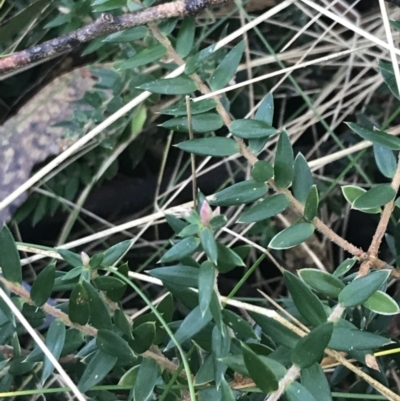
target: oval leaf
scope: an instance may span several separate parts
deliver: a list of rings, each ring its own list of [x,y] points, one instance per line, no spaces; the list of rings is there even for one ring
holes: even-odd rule
[[[167,51],[166,47],[160,44],[159,44],[146,48],[138,52],[133,56],[116,65],[116,69],[119,70],[131,69],[139,67],[155,61],[160,59]]]
[[[251,173],[254,180],[258,182],[265,182],[269,180],[273,177],[274,172],[273,170],[273,166],[267,161],[262,160],[258,160],[254,165]]]
[[[191,255],[195,252],[198,247],[199,243],[198,239],[194,237],[188,237],[175,244],[172,248],[167,251],[161,259],[160,262],[167,263],[180,260],[186,257]]]
[[[150,275],[168,283],[181,286],[198,288],[198,281],[199,269],[189,266],[179,265],[171,266],[153,269],[148,272]]]
[[[15,243],[14,239],[10,231],[5,224],[0,231],[0,267],[2,271],[4,278],[11,282],[20,283],[22,282],[22,270],[19,255]]]
[[[204,227],[200,232],[200,239],[202,247],[204,251],[208,257],[215,265],[217,264],[218,254],[218,250],[216,241],[214,237],[214,235],[210,228],[206,227]]]
[[[321,325],[317,327],[304,337],[300,339],[291,355],[291,362],[301,369],[307,368],[316,363],[319,363],[323,356],[325,348],[328,346],[333,330],[333,323],[329,322]]]
[[[201,264],[199,271],[199,282],[198,286],[199,290],[198,292],[199,296],[199,304],[202,315],[204,316],[210,304],[214,286],[215,278],[215,268],[213,264],[208,261],[206,261]]]
[[[390,274],[390,270],[382,270],[378,271],[372,272],[367,275],[354,280],[349,284],[340,292],[339,297],[339,302],[345,307],[355,306],[364,302],[376,292],[387,280]]]
[[[209,137],[207,138],[200,138],[191,140],[183,141],[176,145],[180,149],[197,155],[206,156],[223,157],[227,156],[231,156],[236,154],[240,151],[238,143],[232,139],[228,138],[220,137]]]
[[[182,95],[189,94],[197,90],[197,86],[195,82],[190,78],[186,76],[181,76],[173,78],[159,79],[149,82],[143,84],[137,87],[139,89],[146,90],[155,93],[169,95]]]
[[[221,117],[217,114],[213,113],[203,113],[205,114],[192,115],[192,127],[194,133],[205,133],[218,130],[223,126],[223,121]],[[162,127],[176,131],[183,132],[189,132],[189,125],[187,117],[175,117],[159,125]]]
[[[269,137],[277,133],[277,130],[269,125],[263,121],[259,120],[241,119],[237,119],[232,122],[229,129],[232,134],[236,136],[244,139],[265,138]]]
[[[134,389],[133,388],[134,401],[147,401],[152,394],[157,381],[160,374],[158,366],[155,360],[148,358],[144,358],[140,366],[138,371]]]
[[[73,289],[70,296],[68,310],[68,315],[71,321],[80,325],[84,325],[88,322],[89,318],[89,303],[88,296],[87,292],[83,286],[82,283],[78,283]]]
[[[268,246],[269,248],[274,249],[286,249],[291,248],[300,244],[304,242],[313,235],[314,231],[314,226],[310,223],[298,223],[285,229],[273,237]]]
[[[302,317],[315,326],[321,325],[327,321],[327,318],[323,304],[313,292],[296,276],[288,271],[284,271],[284,277],[285,281],[294,303]]]
[[[330,274],[326,272],[316,269],[310,269],[300,269],[299,274],[300,278],[309,286],[313,289],[325,295],[333,298],[337,298],[342,289],[346,286],[342,281]]]
[[[257,356],[248,346],[242,343],[242,351],[245,364],[250,377],[261,391],[267,394],[278,389],[278,382],[272,370],[264,363],[262,359]]]
[[[314,183],[312,173],[306,160],[304,156],[299,152],[295,159],[294,166],[294,175],[292,185],[292,190],[294,195],[297,200],[303,204],[305,204],[306,200],[311,189]]]
[[[228,53],[222,61],[214,72],[210,80],[210,88],[214,91],[225,87],[231,80],[235,74],[238,66],[242,57],[244,49],[244,41],[241,41]]]
[[[103,380],[106,376],[113,368],[117,360],[117,357],[103,352],[99,349],[91,359],[89,363],[80,379],[78,386],[79,390],[84,393],[97,384]]]
[[[135,356],[132,350],[128,344],[121,336],[110,330],[100,329],[98,332],[96,339],[96,344],[100,350],[107,354],[112,355],[118,358],[126,358],[127,355],[133,357]]]
[[[378,290],[363,303],[363,306],[376,313],[384,315],[392,315],[400,313],[400,308],[395,300],[384,292]]]
[[[261,221],[274,216],[284,211],[288,206],[290,202],[284,194],[278,194],[267,198],[251,208],[246,210],[239,219],[237,223],[249,223]]]
[[[381,184],[374,187],[369,190],[360,196],[354,201],[352,206],[356,209],[360,209],[360,210],[376,208],[384,205],[393,200],[396,195],[396,191],[388,184]]]
[[[256,121],[257,120],[265,121],[269,126],[273,126],[274,104],[273,94],[270,91],[264,98],[261,102],[254,117]],[[256,155],[262,151],[268,140],[268,136],[267,138],[250,139],[248,143],[249,150]]]
[[[308,221],[312,221],[317,214],[318,210],[319,200],[319,196],[318,191],[316,185],[313,185],[311,188],[305,203],[304,212],[303,214],[305,219]]]
[[[246,181],[240,182],[214,194],[213,199],[210,199],[210,204],[220,206],[224,206],[239,205],[253,202],[264,196],[267,193],[268,189],[267,185],[265,183],[257,182],[253,180],[248,180]]]
[[[385,177],[389,178],[393,178],[396,171],[397,166],[397,162],[395,157],[393,151],[384,147],[375,144],[373,145],[375,161],[380,171]]]
[[[354,123],[347,123],[350,129],[357,134],[362,138],[375,144],[377,144],[392,150],[400,150],[400,138],[382,131],[368,129],[358,124]]]
[[[66,335],[66,330],[65,326],[63,322],[59,320],[54,320],[50,325],[46,337],[45,343],[48,349],[58,361],[60,356],[63,349]],[[46,357],[45,357],[43,365],[42,379],[42,385],[52,373],[54,369],[53,363]]]
[[[54,286],[55,276],[55,262],[51,263],[42,270],[35,280],[32,285],[31,292],[31,298],[33,302],[34,302],[36,306],[42,306],[47,301],[50,296]]]
[[[286,188],[290,186],[293,180],[294,176],[294,160],[293,149],[291,144],[290,139],[286,131],[282,131],[279,138],[276,152],[275,156],[274,169],[274,176],[275,184],[280,188]]]

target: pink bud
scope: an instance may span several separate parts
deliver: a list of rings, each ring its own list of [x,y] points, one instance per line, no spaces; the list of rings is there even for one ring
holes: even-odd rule
[[[206,200],[204,200],[202,206],[201,205],[200,215],[201,221],[203,225],[203,226],[207,226],[213,216],[213,214],[212,210],[210,206]]]
[[[221,210],[219,205],[214,211],[213,213],[213,217],[221,214]]]

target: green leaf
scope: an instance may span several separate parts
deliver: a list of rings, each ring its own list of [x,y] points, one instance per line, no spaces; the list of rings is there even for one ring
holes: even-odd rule
[[[90,321],[93,326],[98,329],[111,329],[112,326],[111,319],[108,309],[95,288],[89,283],[83,280],[82,284],[87,294],[87,298],[89,306]]]
[[[184,95],[189,94],[197,90],[197,86],[195,82],[190,78],[186,76],[181,76],[173,78],[159,79],[149,82],[143,84],[137,87],[139,89],[146,90],[155,93],[169,95]]]
[[[275,320],[267,316],[255,313],[250,313],[250,315],[261,328],[264,334],[273,340],[276,344],[285,346],[290,349],[294,349],[300,338],[296,333],[295,333]]]
[[[83,286],[82,283],[78,283],[73,289],[71,293],[68,305],[68,315],[71,321],[80,325],[84,325],[88,322],[90,313],[88,296],[87,292]]]
[[[66,262],[73,267],[82,267],[82,259],[80,255],[70,251],[66,249],[57,249],[57,251]]]
[[[396,195],[396,191],[392,187],[390,184],[381,184],[372,188],[365,193],[358,197],[353,203],[353,207],[360,210],[376,208],[384,205],[393,200]]]
[[[313,235],[314,231],[314,226],[310,223],[297,223],[283,230],[273,237],[268,245],[269,248],[274,249],[286,249],[294,247],[304,242]]]
[[[114,323],[119,330],[129,339],[133,337],[132,336],[131,329],[132,329],[130,321],[121,309],[117,308],[114,312],[113,319]]]
[[[79,381],[78,386],[79,390],[84,393],[97,384],[102,381],[113,368],[117,360],[117,357],[103,352],[99,349],[90,360],[90,361]]]
[[[313,185],[311,188],[305,203],[304,212],[304,218],[309,221],[312,221],[317,214],[318,213],[319,199],[318,191],[316,185]]]
[[[0,231],[0,267],[2,270],[3,275],[6,280],[17,283],[22,283],[22,270],[17,248],[13,237],[10,231],[5,224]]]
[[[295,159],[294,164],[294,175],[292,185],[292,190],[295,197],[298,201],[304,205],[306,201],[310,191],[314,183],[312,174],[307,162],[304,156],[300,153],[298,153]]]
[[[242,351],[245,364],[250,376],[257,386],[263,393],[268,394],[278,389],[278,382],[272,370],[246,345],[242,342]]]
[[[218,259],[217,268],[220,273],[225,273],[229,271],[238,266],[245,266],[245,264],[240,256],[233,250],[222,244],[217,241],[218,255]]]
[[[220,360],[227,356],[228,356],[230,348],[231,343],[229,334],[225,325],[221,326],[222,330],[216,325],[215,325],[212,332],[212,354],[214,361],[214,379],[217,389],[218,389],[225,374],[228,366]]]
[[[166,214],[165,217],[167,221],[167,222],[174,232],[176,234],[178,234],[182,229],[188,225],[188,224],[180,219],[179,219],[171,214]]]
[[[368,332],[359,330],[346,322],[346,325],[351,327],[344,327],[340,325],[341,321],[339,321],[334,328],[331,339],[328,345],[329,348],[339,351],[347,352],[355,350],[361,351],[364,350],[370,351],[371,350],[380,348],[392,342],[391,340],[382,336]]]
[[[367,192],[366,190],[357,186],[353,185],[345,185],[347,186],[342,186],[342,192],[345,198],[352,206],[353,209],[355,200],[359,198],[359,197]],[[361,210],[365,213],[374,214],[380,213],[382,209],[378,208],[366,209]]]
[[[234,332],[236,337],[241,340],[245,341],[251,339],[257,340],[258,338],[249,323],[239,315],[225,308],[222,312],[223,316],[223,320],[226,325]],[[257,344],[258,345],[262,346],[261,344]]]
[[[50,296],[54,286],[55,276],[55,267],[56,263],[52,262],[43,269],[39,274],[34,282],[33,282],[30,295],[32,300],[35,304],[35,305],[39,307],[43,305],[47,301]]]
[[[200,237],[201,245],[203,249],[208,257],[215,265],[217,264],[218,254],[218,250],[216,241],[214,237],[214,235],[210,228],[206,227],[204,227],[200,232]]]
[[[261,102],[254,117],[256,121],[257,120],[265,121],[269,126],[273,126],[274,104],[273,96],[270,91],[264,98]],[[258,138],[256,139],[250,139],[248,143],[249,150],[253,153],[256,154],[260,153],[266,144],[269,138]]]
[[[137,376],[140,365],[136,365],[125,372],[120,379],[117,385],[134,387],[135,384],[137,379]]]
[[[308,368],[314,364],[320,362],[324,354],[324,349],[328,346],[333,330],[333,323],[329,322],[320,325],[315,328],[308,334],[304,337],[300,339],[291,355],[291,359],[292,363],[301,369]]]
[[[217,104],[214,99],[205,99],[198,102],[190,102],[190,110],[192,115],[201,114],[216,108]],[[177,116],[187,116],[187,108],[186,101],[182,101],[170,107],[160,110],[160,113],[163,114]]]
[[[298,271],[300,278],[309,286],[316,291],[333,298],[337,298],[342,289],[345,287],[345,284],[340,280],[334,276],[326,272],[316,269],[306,268]]]
[[[129,29],[128,29],[118,32],[113,33],[102,39],[102,42],[115,43],[121,43],[132,42],[143,38],[147,35],[148,31],[147,27],[143,26],[140,26]]]
[[[177,38],[175,48],[180,57],[185,58],[191,51],[193,46],[195,31],[195,20],[192,18],[185,18],[180,28]]]
[[[363,304],[366,308],[376,313],[383,315],[392,315],[400,313],[400,309],[396,301],[391,297],[382,291],[378,290],[366,300]]]
[[[311,393],[303,386],[299,383],[295,381],[292,381],[285,389],[285,393],[284,393],[287,400],[288,401],[320,401],[315,399]]]
[[[201,331],[212,319],[212,315],[209,308],[203,316],[199,306],[197,306],[188,314],[181,324],[178,329],[175,333],[175,337],[178,343],[182,343],[187,340],[191,339],[194,335]],[[175,345],[171,340],[168,344],[166,348],[167,349],[173,348]]]
[[[221,399],[224,401],[234,401],[237,399],[236,398],[231,388],[227,382],[226,381],[224,377],[222,377],[221,382],[220,393],[221,391]]]
[[[57,319],[52,322],[49,327],[46,337],[45,343],[49,351],[52,353],[56,360],[58,360],[60,356],[63,349],[65,340],[66,332],[65,326],[63,322]],[[44,358],[43,368],[41,381],[42,385],[52,373],[54,369],[53,363],[46,357]]]
[[[323,370],[319,364],[316,363],[311,366],[307,368],[301,369],[301,381],[303,385],[313,396],[317,401],[332,401],[332,398],[329,384],[325,374]]]
[[[274,169],[275,183],[278,188],[286,188],[290,186],[293,180],[294,174],[294,160],[293,149],[288,135],[286,131],[282,131],[279,138],[276,151],[275,158]]]
[[[165,282],[180,286],[191,287],[197,288],[198,284],[199,269],[189,266],[179,265],[172,266],[157,268],[153,269],[148,272],[151,276],[155,277]]]
[[[288,271],[284,271],[284,278],[289,291],[292,297],[293,301],[301,316],[314,326],[320,325],[326,322],[327,318],[323,304],[313,292],[296,276]]]
[[[138,52],[133,56],[127,59],[120,63],[115,66],[117,70],[133,69],[150,63],[158,60],[165,55],[167,51],[166,47],[160,44],[156,44],[158,45],[151,46],[142,50]]]
[[[344,260],[335,270],[333,273],[333,276],[338,277],[340,277],[344,275],[353,267],[357,260],[355,259],[357,258],[351,258]]]
[[[284,211],[288,206],[290,202],[284,194],[278,194],[267,198],[262,201],[244,212],[239,219],[237,223],[249,223],[261,221],[274,216]]]
[[[232,122],[229,128],[230,132],[234,135],[240,138],[247,139],[267,138],[277,133],[277,130],[266,123],[264,121],[252,119],[237,119]]]
[[[223,126],[223,120],[218,114],[214,113],[203,113],[203,114],[192,115],[192,127],[194,133],[205,133],[218,130]],[[189,128],[188,117],[175,117],[159,125],[160,126],[172,130],[180,132],[189,132]]]
[[[273,177],[274,172],[273,167],[268,161],[260,160],[258,160],[254,165],[251,173],[254,180],[258,182],[265,182],[269,180]]]
[[[184,151],[203,156],[209,156],[220,157],[231,156],[236,154],[240,151],[238,143],[232,139],[223,137],[209,137],[205,138],[199,138],[191,140],[183,141],[175,146]]]
[[[233,185],[218,192],[214,194],[213,199],[210,199],[210,205],[225,206],[239,205],[253,202],[264,196],[267,193],[268,189],[267,185],[264,183],[257,182],[253,180],[246,180]]]
[[[357,134],[362,138],[373,143],[373,144],[377,144],[392,150],[400,150],[400,138],[382,131],[368,129],[358,124],[354,123],[347,123],[350,129]]]
[[[364,302],[386,282],[390,274],[390,270],[382,270],[378,271],[372,272],[367,275],[354,280],[349,284],[340,292],[339,297],[339,303],[345,307],[355,306]]]
[[[391,62],[387,62],[382,60],[379,60],[379,70],[386,84],[389,88],[393,95],[398,99],[400,99],[399,93],[398,90],[397,81],[394,72],[393,65]],[[393,20],[392,22],[391,20],[392,24],[393,25]],[[394,22],[398,22],[399,21],[394,21]]]
[[[108,276],[97,276],[93,281],[97,288],[98,289],[102,291],[111,291],[123,288],[127,285],[122,280],[116,277]]]
[[[185,74],[189,74],[188,75],[192,74],[198,70],[201,66],[203,66],[206,59],[212,55],[215,49],[215,44],[213,44],[203,49],[199,52],[193,56],[188,58],[188,59],[185,66]]]
[[[156,333],[156,326],[155,322],[144,322],[134,329],[132,333],[134,339],[129,341],[132,348],[135,352],[139,354],[143,353],[149,349],[153,343],[155,339]]]
[[[119,259],[123,257],[128,250],[132,244],[132,240],[125,240],[107,249],[104,253],[104,257],[102,263],[103,266],[107,266],[108,267],[114,265]]]
[[[380,171],[385,177],[389,178],[393,178],[396,171],[397,166],[397,162],[395,156],[391,150],[376,144],[373,145],[375,161]]]
[[[135,356],[131,348],[125,340],[121,336],[114,332],[110,330],[103,329],[99,329],[97,335],[96,340],[96,344],[99,349],[105,353],[112,355],[118,358],[125,358],[128,356],[135,357]]]
[[[160,375],[157,363],[154,359],[147,358],[143,358],[143,362],[140,365],[135,384],[133,391],[133,397],[134,401],[144,401],[148,400],[153,392],[155,386]]]
[[[195,384],[198,385],[209,383],[214,380],[215,376],[214,367],[214,359],[212,354],[206,356],[204,361],[201,365],[196,375],[195,380]]]
[[[219,65],[214,72],[210,79],[210,88],[214,91],[224,88],[231,80],[234,76],[243,54],[245,43],[244,45],[244,41],[241,41],[227,54]]]
[[[196,251],[198,247],[200,242],[197,238],[193,237],[187,237],[177,243],[171,248],[166,252],[160,260],[160,262],[167,263],[181,260],[181,259],[191,255]]]
[[[215,282],[215,267],[210,261],[206,261],[201,264],[199,271],[199,282],[198,286],[199,290],[198,292],[199,298],[199,304],[202,315],[204,316],[209,307],[211,300],[212,295]]]

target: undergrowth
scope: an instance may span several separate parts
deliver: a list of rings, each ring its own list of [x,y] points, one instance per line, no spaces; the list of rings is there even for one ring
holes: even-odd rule
[[[83,97],[69,102],[72,112],[66,121],[63,108],[56,110],[63,136],[56,139],[62,153],[36,167],[31,180],[19,187],[20,193],[30,190],[30,196],[0,232],[0,397],[5,398],[37,399],[148,400],[259,400],[320,401],[353,399],[400,400],[398,294],[400,240],[398,219],[400,175],[398,126],[400,74],[397,64],[400,10],[381,1],[367,8],[336,1],[289,0],[278,2],[238,2],[207,9],[197,16],[148,24],[96,39],[72,56],[66,56],[0,81],[2,120],[15,122],[16,131],[29,101],[51,106],[53,98],[39,95],[46,84],[59,91],[74,67],[84,69],[84,79],[93,81]],[[105,11],[118,15],[151,6],[153,1],[58,1],[50,3],[39,0],[1,2],[0,51],[5,55],[77,29]],[[1,199],[0,208],[9,207],[17,196]],[[27,134],[41,136],[30,124]],[[46,81],[64,73],[60,81]],[[28,118],[39,119],[40,111]]]

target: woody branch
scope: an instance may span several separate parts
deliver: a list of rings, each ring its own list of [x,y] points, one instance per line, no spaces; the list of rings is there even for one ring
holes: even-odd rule
[[[26,68],[68,52],[71,51],[81,45],[99,37],[120,31],[137,26],[170,18],[177,17],[181,18],[187,16],[194,15],[209,5],[215,5],[224,3],[230,0],[177,0],[177,1],[158,5],[133,13],[126,14],[119,16],[114,16],[110,14],[102,14],[97,20],[86,26],[62,36],[42,43],[0,59],[0,79],[7,77]]]

